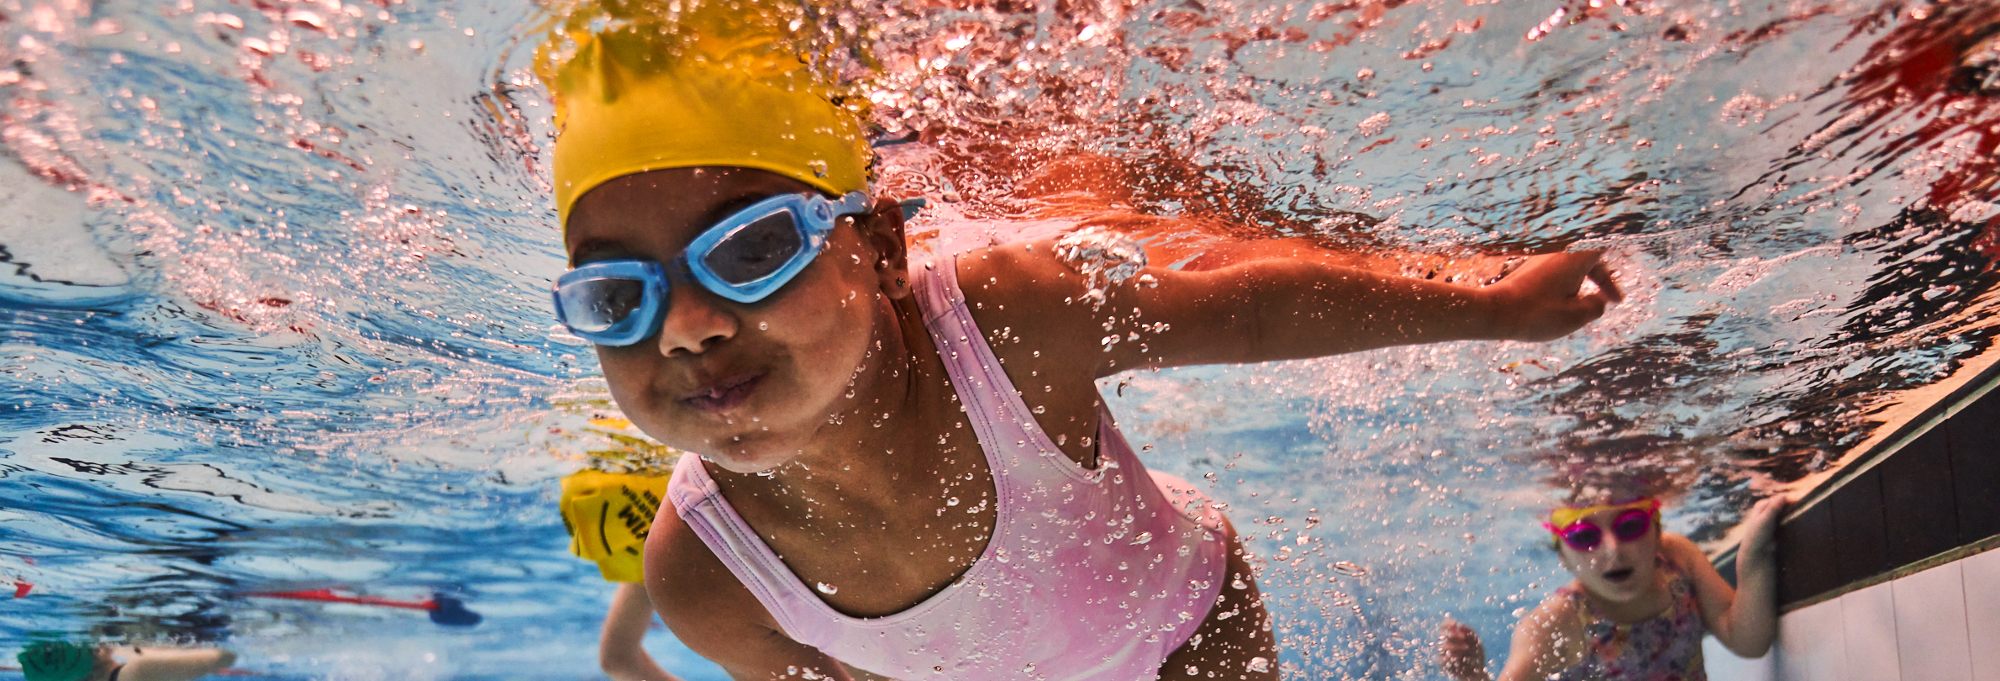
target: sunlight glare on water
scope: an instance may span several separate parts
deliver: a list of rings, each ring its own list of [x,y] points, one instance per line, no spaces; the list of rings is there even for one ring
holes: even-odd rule
[[[940,254],[1010,239],[1085,234],[1077,255],[1115,280],[1132,261],[1183,266],[1219,244],[1289,239],[1340,250],[1356,265],[1476,283],[1512,270],[1515,255],[1565,248],[1607,248],[1629,298],[1586,331],[1556,342],[1438,344],[1279,364],[1124,373],[1100,385],[1148,466],[1195,481],[1224,506],[1256,555],[1290,678],[1431,678],[1432,633],[1445,613],[1497,633],[1564,580],[1533,517],[1571,484],[1640,475],[1669,494],[1668,529],[1715,542],[1757,496],[1829,468],[1873,430],[1875,410],[1899,392],[1940,381],[1991,347],[2000,222],[1997,7],[1979,2],[1133,2],[993,1],[842,4],[826,18],[873,110],[882,195],[929,200],[912,229],[918,248]],[[591,347],[553,323],[547,289],[566,265],[549,194],[549,95],[528,68],[550,13],[522,2],[0,0],[0,436],[0,578],[33,586],[0,609],[0,650],[43,632],[89,633],[112,639],[228,641],[248,669],[289,678],[510,678],[590,674],[608,589],[591,565],[568,556],[553,480],[637,436],[591,424],[615,413]],[[258,600],[248,593],[324,587],[404,599],[454,594],[487,618],[473,629],[445,629],[409,612]],[[667,668],[694,680],[725,677],[661,634],[651,644]]]

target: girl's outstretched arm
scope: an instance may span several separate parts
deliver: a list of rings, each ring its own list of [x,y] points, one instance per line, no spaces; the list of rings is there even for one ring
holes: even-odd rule
[[[1099,377],[1134,368],[1301,359],[1406,344],[1480,339],[1541,341],[1559,338],[1601,316],[1606,306],[1623,298],[1597,252],[1540,256],[1494,285],[1478,288],[1352,269],[1303,258],[1272,258],[1195,273],[1151,266],[1124,282],[1098,282],[1102,292],[1093,295],[1087,278],[1058,255],[1052,242],[1002,245],[967,254],[960,259],[961,282],[970,298],[1002,305],[1006,309],[975,311],[983,326],[1035,330],[1033,342],[1043,349],[1079,358]],[[1585,280],[1596,283],[1597,291],[1581,293]]]
[[[236,659],[236,655],[230,651],[222,649],[179,649],[146,647],[133,649],[119,676],[121,681],[189,681],[213,674],[232,665]]]
[[[1697,546],[1681,535],[1665,534],[1662,538],[1662,549],[1670,552],[1668,556],[1689,571],[1696,590],[1704,625],[1717,640],[1733,653],[1746,658],[1760,657],[1768,652],[1776,636],[1776,598],[1775,531],[1785,505],[1784,497],[1774,497],[1758,502],[1743,521],[1746,533],[1736,557],[1738,588],[1733,589],[1720,576]]]

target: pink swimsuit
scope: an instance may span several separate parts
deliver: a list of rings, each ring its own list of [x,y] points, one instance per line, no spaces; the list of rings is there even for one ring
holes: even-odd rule
[[[1100,413],[1098,470],[1086,470],[1063,454],[1035,422],[965,306],[951,260],[917,269],[914,286],[919,306],[954,387],[983,448],[997,493],[996,525],[983,554],[951,586],[903,612],[876,618],[852,618],[833,610],[792,573],[725,500],[697,457],[683,457],[667,490],[681,517],[773,616],[786,635],[854,667],[897,679],[1095,679],[1116,680],[1157,679],[1164,660],[1194,633],[1216,601],[1225,577],[1226,544],[1219,529],[1220,515],[1195,488],[1171,476],[1147,473],[1105,410]]]

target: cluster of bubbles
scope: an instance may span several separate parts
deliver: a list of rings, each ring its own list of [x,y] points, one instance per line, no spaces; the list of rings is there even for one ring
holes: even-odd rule
[[[1054,247],[1057,256],[1085,277],[1087,289],[1082,298],[1096,309],[1106,301],[1106,287],[1119,285],[1140,275],[1148,262],[1144,245],[1129,236],[1097,228],[1088,228],[1067,234],[1056,240]]]

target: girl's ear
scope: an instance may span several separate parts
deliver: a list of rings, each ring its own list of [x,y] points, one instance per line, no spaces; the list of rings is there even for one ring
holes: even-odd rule
[[[874,265],[881,291],[891,299],[903,299],[911,293],[908,271],[908,257],[904,213],[900,203],[893,199],[879,198],[870,214],[856,217],[856,225],[874,255]]]

